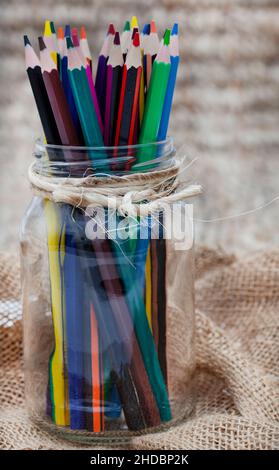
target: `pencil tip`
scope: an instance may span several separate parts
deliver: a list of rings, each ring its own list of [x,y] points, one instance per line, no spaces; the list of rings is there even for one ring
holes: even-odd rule
[[[67,49],[73,48],[73,42],[70,36],[68,36],[67,35],[66,40]]]
[[[41,50],[42,52],[45,48],[46,50],[46,46],[42,36],[41,35],[38,39],[40,52]]]
[[[86,29],[84,25],[82,25],[81,28],[81,32],[80,37],[81,39],[85,39],[87,38]]]
[[[52,32],[51,33],[51,28],[50,21],[48,20],[45,21],[44,30],[44,36],[48,37],[51,36]]]
[[[114,44],[116,45],[120,45],[120,36],[119,32],[116,32],[114,38]]]
[[[150,31],[150,24],[146,23],[148,24],[145,24],[142,31],[143,35],[149,35]]]
[[[136,31],[133,39],[133,44],[136,48],[137,47],[140,45],[140,40],[139,33],[140,32]]]
[[[107,34],[109,34],[114,35],[115,33],[115,29],[113,24],[111,24],[113,23],[109,24],[109,26]]]
[[[54,23],[53,21],[50,21],[50,29],[52,34],[55,34],[56,33]]]
[[[136,33],[140,31],[138,29],[136,26],[134,29],[133,27],[132,36],[132,41],[134,38]]]
[[[72,32],[72,40],[73,46],[77,47],[81,44],[79,42],[78,33],[76,32]],[[71,39],[70,37],[69,39]]]
[[[164,36],[164,45],[169,45],[170,41],[170,29],[166,29]]]
[[[151,23],[150,28],[150,32],[152,33],[156,33],[157,31],[156,24],[154,20],[152,20]]]
[[[75,27],[73,27],[71,31],[71,35],[74,36],[78,36],[78,29]]]
[[[58,29],[58,34],[57,32],[58,39],[63,39],[64,37],[64,31],[62,26],[59,26]]]
[[[70,37],[71,35],[71,28],[69,24],[68,23],[65,27],[65,37]]]
[[[171,35],[178,35],[178,23],[174,23],[171,33]]]
[[[131,21],[131,25],[132,29],[136,27],[138,27],[138,23],[137,18],[136,16],[133,16]]]
[[[24,35],[24,45],[27,46],[25,45],[30,45],[31,46],[30,40],[29,39],[27,35]]]
[[[130,31],[131,27],[130,25],[130,21],[128,19],[125,23],[123,30],[124,31]]]

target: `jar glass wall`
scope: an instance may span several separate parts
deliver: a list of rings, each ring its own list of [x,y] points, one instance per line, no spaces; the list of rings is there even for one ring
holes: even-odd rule
[[[21,244],[24,332],[24,353],[26,398],[30,416],[42,425],[73,439],[86,440],[103,437],[123,439],[135,433],[163,429],[189,416],[193,409],[193,373],[195,368],[193,258],[193,237],[189,204],[182,203],[147,214],[134,216],[121,214],[106,207],[84,208],[65,203],[57,203],[43,197],[34,197],[23,220],[21,231]],[[59,174],[69,172],[76,177],[80,172],[67,162],[69,169],[57,158],[48,160],[42,147],[38,165],[39,172]],[[164,166],[168,158],[160,151]]]

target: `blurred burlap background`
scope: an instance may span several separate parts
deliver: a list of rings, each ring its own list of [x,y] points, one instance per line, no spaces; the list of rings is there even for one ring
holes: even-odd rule
[[[141,25],[153,18],[157,21],[161,34],[166,26],[179,20],[181,40],[181,58],[170,131],[181,154],[186,153],[190,158],[199,157],[188,177],[200,182],[204,187],[204,192],[195,205],[197,238],[199,242],[213,246],[219,243],[229,251],[265,248],[267,243],[277,243],[277,235],[279,231],[278,204],[274,203],[259,213],[250,211],[265,204],[278,195],[279,152],[279,134],[278,130],[279,114],[279,0],[93,0],[1,0],[0,25],[1,57],[0,80],[0,148],[1,162],[0,183],[2,227],[0,233],[0,247],[15,249],[18,242],[18,225],[30,196],[27,179],[27,169],[31,159],[35,139],[40,133],[39,121],[25,70],[22,34],[28,33],[35,47],[45,19],[51,17],[56,25],[68,23],[79,26],[83,23],[87,24],[91,48],[95,61],[101,46],[107,24],[112,21],[118,28],[122,28],[125,19],[137,14]],[[249,211],[246,217],[229,219],[216,223],[204,223],[199,220],[222,218]]]
[[[196,388],[197,409],[193,417],[182,424],[166,432],[133,438],[123,448],[138,449],[279,449],[279,376],[278,372],[279,344],[279,252],[273,251],[250,256],[239,259],[206,249],[197,249],[197,279],[196,283],[197,355]],[[0,296],[1,300],[0,357],[0,448],[9,449],[76,449],[81,447],[50,435],[29,421],[24,405],[24,394],[22,360],[22,331],[20,317],[20,301],[19,270],[16,257],[1,253],[0,259]]]
[[[107,23],[113,21],[120,29],[125,19],[136,13],[142,24],[154,17],[162,29],[174,21],[179,21],[181,30],[181,61],[170,132],[174,137],[180,153],[199,158],[187,177],[203,184],[205,192],[195,205],[197,240],[208,246],[221,245],[230,253],[238,253],[236,258],[208,249],[198,250],[196,294],[197,306],[197,341],[198,365],[196,377],[197,410],[192,419],[166,433],[134,439],[129,446],[137,449],[279,449],[278,409],[279,319],[279,254],[277,250],[279,227],[278,207],[279,135],[278,131],[279,111],[279,0],[143,0],[136,2],[125,0],[71,0],[58,2],[54,0],[1,0],[0,17],[1,66],[0,71],[0,140],[1,170],[0,174],[1,218],[0,244],[5,253],[0,258],[0,448],[40,449],[71,448],[69,443],[53,438],[30,423],[24,407],[18,258],[7,251],[15,252],[18,242],[18,226],[24,209],[30,197],[26,174],[31,160],[34,140],[40,133],[39,122],[25,72],[22,41],[22,35],[27,32],[33,42],[42,30],[44,20],[50,16],[57,23],[87,24],[94,58],[99,51]],[[266,249],[256,254],[238,256],[248,250]],[[230,217],[245,212],[246,217]],[[254,210],[266,205],[264,210]]]

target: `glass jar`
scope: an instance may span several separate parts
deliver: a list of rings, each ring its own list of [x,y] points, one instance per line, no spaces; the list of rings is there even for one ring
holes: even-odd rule
[[[71,439],[87,441],[98,438],[120,440],[131,437],[134,433],[161,430],[186,418],[193,412],[193,373],[195,367],[193,257],[193,239],[191,205],[183,202],[148,213],[133,215],[121,213],[104,205],[85,207],[65,202],[54,202],[43,194],[34,197],[25,214],[21,228],[21,246],[24,336],[24,357],[26,400],[30,415],[40,425]],[[41,141],[36,143],[34,172],[46,179],[84,178],[93,174],[99,182],[106,175],[122,178],[127,175],[145,174],[149,179],[152,173],[167,170],[173,165],[175,153],[172,138],[160,143],[118,148],[73,148],[44,145]],[[138,167],[134,163],[137,152],[145,152],[145,147],[154,152],[154,159]],[[129,181],[125,179],[125,186],[129,191]]]

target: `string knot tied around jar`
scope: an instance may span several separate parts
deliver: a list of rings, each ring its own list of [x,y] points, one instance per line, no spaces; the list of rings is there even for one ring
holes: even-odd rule
[[[203,191],[200,184],[187,184],[179,179],[184,163],[183,159],[174,159],[172,166],[164,169],[149,171],[145,173],[136,173],[120,176],[107,174],[101,175],[89,175],[82,177],[60,177],[53,175],[47,175],[40,173],[35,161],[30,165],[28,175],[34,195],[50,200],[56,203],[64,203],[83,208],[90,206],[114,208],[120,215],[135,217],[140,214],[144,216],[149,214],[167,204],[171,204],[198,195]]]

